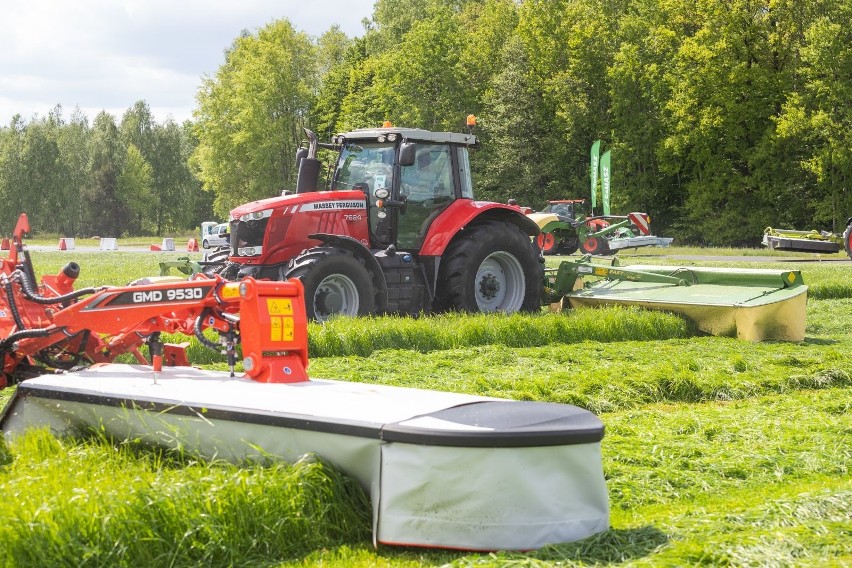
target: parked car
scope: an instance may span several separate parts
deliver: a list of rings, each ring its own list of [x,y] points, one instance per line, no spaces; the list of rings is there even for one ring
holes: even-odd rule
[[[229,223],[222,223],[215,226],[210,232],[210,233],[204,236],[202,242],[202,247],[206,249],[229,245]]]

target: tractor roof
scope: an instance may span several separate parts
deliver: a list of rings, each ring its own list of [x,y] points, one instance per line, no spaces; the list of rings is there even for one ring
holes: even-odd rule
[[[394,133],[398,134],[403,140],[417,142],[428,142],[444,144],[460,144],[472,146],[477,144],[476,136],[472,134],[444,132],[433,132],[420,129],[393,127],[386,128],[376,128],[360,129],[345,133],[341,133],[339,136],[347,140],[355,139],[357,140],[374,139]]]

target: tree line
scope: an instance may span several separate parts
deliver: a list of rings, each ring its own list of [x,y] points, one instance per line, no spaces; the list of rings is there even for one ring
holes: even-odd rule
[[[203,79],[193,121],[182,126],[141,121],[145,104],[139,102],[117,125],[99,114],[91,128],[78,116],[65,123],[55,117],[0,129],[0,193],[33,200],[47,211],[76,194],[75,209],[52,217],[68,226],[94,230],[105,211],[94,209],[98,191],[124,212],[116,225],[134,231],[197,223],[210,207],[221,218],[236,204],[277,194],[295,184],[295,153],[307,126],[326,139],[336,133],[390,121],[399,126],[461,131],[467,114],[478,115],[481,146],[471,157],[478,197],[505,202],[509,197],[539,209],[548,199],[589,197],[589,146],[599,138],[611,152],[613,212],[645,211],[651,214],[656,233],[675,237],[679,243],[727,245],[756,244],[766,226],[840,231],[852,210],[852,104],[852,4],[845,0],[563,0],[377,0],[361,36],[350,39],[335,26],[317,38],[298,31],[285,17],[234,39],[215,75]],[[52,160],[62,165],[62,174],[37,169]],[[34,190],[45,187],[65,188],[52,197]],[[163,165],[167,155],[181,164]],[[146,144],[142,132],[156,133]],[[160,140],[171,131],[171,144]]]
[[[201,189],[201,184],[188,165],[188,158],[197,145],[192,124],[179,125],[170,120],[160,124],[153,118],[148,104],[141,100],[123,114],[120,123],[108,112],[100,112],[92,122],[76,108],[67,119],[61,106],[51,109],[46,116],[25,122],[19,115],[14,117],[9,126],[0,129],[0,197],[5,205],[0,210],[0,224],[5,234],[10,233],[20,212],[27,212],[33,231],[52,232],[67,236],[87,236],[160,235],[197,226],[199,219],[211,215],[212,197]]]

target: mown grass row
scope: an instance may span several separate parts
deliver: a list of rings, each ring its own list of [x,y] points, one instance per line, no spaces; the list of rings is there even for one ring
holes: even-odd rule
[[[559,345],[511,350],[498,346],[458,349],[421,354],[402,350],[380,351],[369,357],[335,357],[314,359],[309,370],[312,377],[464,392],[513,399],[551,401],[572,404],[600,413],[641,407],[653,403],[690,403],[739,400],[809,390],[852,386],[852,354],[819,345],[765,344],[750,345],[733,339],[709,337],[659,342],[583,343],[569,346]]]
[[[852,553],[849,513],[852,508],[852,450],[848,442],[848,414],[852,407],[852,396],[847,388],[817,392],[803,392],[780,398],[770,397],[749,401],[676,406],[655,405],[642,410],[605,414],[604,468],[610,493],[614,529],[580,542],[554,546],[531,553],[505,553],[459,558],[452,565],[461,567],[631,565],[670,566],[698,565],[717,566],[843,566]]]

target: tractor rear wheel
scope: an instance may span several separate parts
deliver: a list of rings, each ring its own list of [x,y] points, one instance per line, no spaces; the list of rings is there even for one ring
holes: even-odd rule
[[[501,221],[489,221],[466,229],[448,248],[441,263],[435,306],[438,310],[456,310],[472,312],[501,312],[534,311],[540,309],[543,269],[537,249],[526,235],[514,224]]]
[[[370,274],[363,262],[347,251],[330,247],[317,247],[308,250],[291,260],[287,269],[286,278],[299,278],[304,286],[307,318],[322,322],[336,315],[350,316],[369,315],[375,312],[375,292]]]
[[[852,221],[847,226],[843,234],[843,244],[848,256],[852,259]]]

